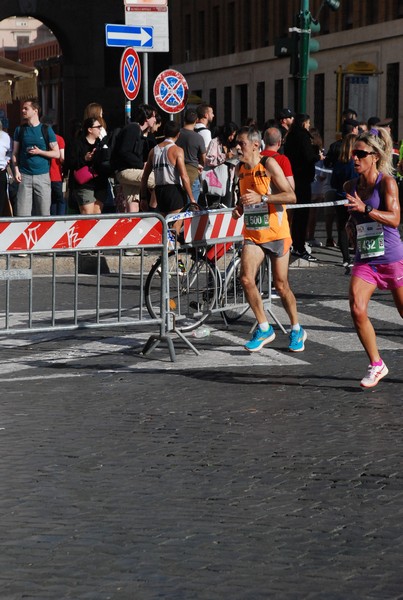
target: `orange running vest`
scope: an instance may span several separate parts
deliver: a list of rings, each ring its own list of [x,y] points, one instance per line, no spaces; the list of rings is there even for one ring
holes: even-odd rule
[[[290,231],[286,208],[287,205],[273,204],[263,202],[250,206],[244,207],[244,238],[251,240],[257,244],[261,244],[286,238],[290,238]],[[245,194],[249,188],[261,195],[270,195],[270,179],[263,165],[259,162],[253,169],[247,169],[244,164],[241,164],[239,170],[239,186],[241,195]]]

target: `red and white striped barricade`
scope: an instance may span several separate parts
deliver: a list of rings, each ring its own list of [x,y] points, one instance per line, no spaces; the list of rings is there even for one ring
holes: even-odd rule
[[[212,244],[222,241],[237,241],[242,239],[242,235],[244,222],[243,217],[236,220],[232,216],[231,211],[222,212],[204,211],[192,213],[184,217],[184,242],[190,244],[205,243],[207,242]]]
[[[48,217],[37,219],[24,219],[18,218],[6,221],[0,221],[0,253],[24,252],[29,251],[85,250],[107,248],[122,248],[162,244],[163,221],[160,217],[154,216],[150,217],[128,216],[116,218],[102,215],[96,218],[86,217],[54,220]]]

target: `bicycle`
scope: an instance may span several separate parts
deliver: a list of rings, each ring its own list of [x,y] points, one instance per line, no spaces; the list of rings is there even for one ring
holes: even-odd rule
[[[180,247],[177,251],[172,250],[168,255],[168,274],[170,286],[169,305],[170,312],[175,315],[175,324],[180,332],[188,332],[200,326],[210,315],[215,310],[220,312],[226,323],[233,323],[239,319],[247,312],[248,308],[240,281],[240,266],[241,262],[239,245],[234,247],[231,243],[224,243],[204,249]],[[152,318],[160,318],[160,303],[162,258],[158,258],[150,270],[145,283],[145,301],[148,312]],[[232,247],[233,255],[228,264],[224,264],[224,271],[221,270],[218,263],[230,249]],[[257,281],[261,289],[265,281],[264,271],[258,274]]]

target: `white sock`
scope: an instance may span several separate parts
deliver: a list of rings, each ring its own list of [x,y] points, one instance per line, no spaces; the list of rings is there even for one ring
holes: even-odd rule
[[[269,323],[266,321],[267,322],[259,323],[259,328],[260,326],[261,331],[265,332],[268,331],[269,327]]]
[[[300,327],[299,323],[298,323],[294,325],[292,325],[292,330],[297,331],[299,331]]]

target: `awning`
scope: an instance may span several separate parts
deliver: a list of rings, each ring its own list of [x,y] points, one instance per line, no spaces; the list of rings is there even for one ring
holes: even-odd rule
[[[18,99],[23,100],[37,97],[37,77],[38,73],[36,69],[0,56],[0,104],[12,103],[13,99]]]

